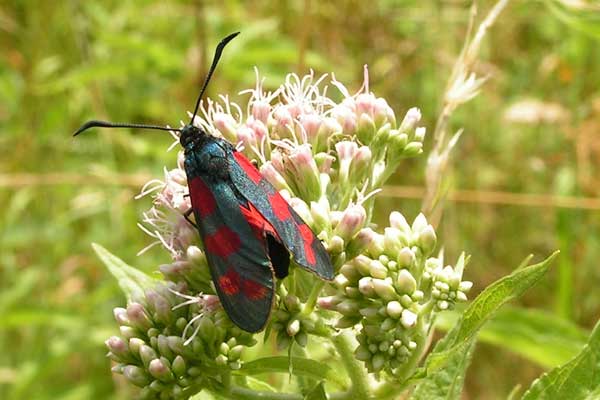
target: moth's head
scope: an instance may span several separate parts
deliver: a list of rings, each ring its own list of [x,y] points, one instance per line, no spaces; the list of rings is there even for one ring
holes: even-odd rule
[[[191,124],[188,124],[181,129],[179,140],[182,147],[187,148],[191,145],[197,143],[200,139],[206,135],[203,130]]]

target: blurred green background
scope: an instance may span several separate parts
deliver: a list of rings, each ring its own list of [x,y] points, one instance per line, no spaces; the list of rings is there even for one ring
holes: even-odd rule
[[[176,125],[193,105],[217,41],[237,29],[243,32],[228,48],[209,90],[210,97],[222,93],[243,101],[238,91],[254,86],[254,65],[267,77],[266,86],[274,89],[288,72],[335,72],[336,78],[355,91],[362,84],[362,64],[369,64],[371,91],[386,98],[399,117],[411,106],[420,107],[428,130],[433,130],[447,78],[464,41],[471,2],[458,0],[317,2],[309,0],[263,1],[64,1],[4,0],[0,10],[0,399],[130,399],[132,390],[111,373],[103,341],[116,331],[111,309],[125,302],[114,281],[91,251],[90,242],[98,242],[133,265],[150,272],[169,260],[167,253],[156,248],[137,258],[136,253],[151,241],[135,224],[151,200],[132,200],[144,180],[161,176],[163,167],[173,165],[175,153],[165,151],[171,140],[167,135],[149,131],[100,130],[74,141],[70,134],[87,118]],[[595,323],[600,311],[600,234],[600,10],[590,1],[512,1],[484,40],[477,71],[491,77],[479,96],[452,115],[451,129],[466,129],[456,151],[449,179],[455,191],[438,229],[438,237],[451,261],[464,249],[473,256],[465,277],[475,282],[475,293],[517,266],[526,254],[546,255],[558,247],[563,253],[544,283],[528,293],[519,305],[538,308],[587,330]],[[465,398],[504,398],[516,383],[527,386],[544,368],[516,353],[483,342],[467,375]],[[412,193],[423,187],[425,160],[432,143],[429,137],[423,158],[405,163],[392,180],[400,197],[383,197],[377,207],[383,217],[394,207],[413,220],[421,205]],[[478,22],[494,2],[480,1]]]

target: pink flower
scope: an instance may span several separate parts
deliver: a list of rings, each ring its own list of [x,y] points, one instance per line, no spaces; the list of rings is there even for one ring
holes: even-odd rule
[[[260,121],[266,125],[271,111],[271,106],[267,100],[263,99],[253,101],[252,106],[252,115],[254,119]]]

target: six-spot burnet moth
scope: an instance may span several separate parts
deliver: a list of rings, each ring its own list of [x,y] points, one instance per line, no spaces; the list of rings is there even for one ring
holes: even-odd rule
[[[191,122],[180,129],[151,125],[120,123],[93,120],[87,122],[75,132],[74,136],[92,127],[114,128],[119,127],[154,129],[179,132],[180,144],[184,147],[185,166],[192,208],[185,215],[186,219],[193,211],[195,223],[188,219],[197,229],[202,239],[213,282],[222,305],[233,322],[242,329],[249,332],[256,332],[263,329],[269,318],[275,294],[275,278],[281,279],[287,276],[290,262],[290,254],[299,266],[326,280],[334,279],[334,270],[328,254],[323,245],[310,228],[249,160],[230,143],[223,139],[211,136],[193,124],[203,95],[226,44],[240,33],[227,35],[217,46],[212,64],[197,100]]]

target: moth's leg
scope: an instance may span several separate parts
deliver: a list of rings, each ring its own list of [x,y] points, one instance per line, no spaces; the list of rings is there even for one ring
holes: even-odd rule
[[[188,222],[197,229],[198,229],[198,227],[189,217],[193,212],[193,208],[189,208],[183,215],[187,222]]]

